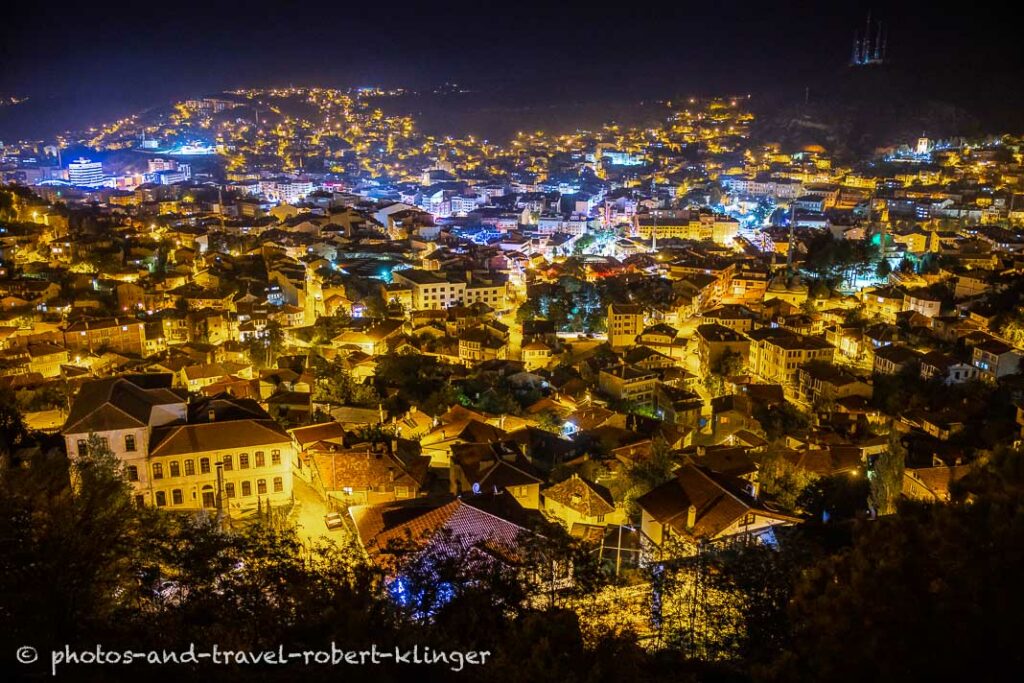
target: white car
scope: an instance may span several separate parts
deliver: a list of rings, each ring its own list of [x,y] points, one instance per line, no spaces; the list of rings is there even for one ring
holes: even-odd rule
[[[324,516],[325,525],[331,530],[343,527],[345,523],[342,514],[338,512],[331,512]]]

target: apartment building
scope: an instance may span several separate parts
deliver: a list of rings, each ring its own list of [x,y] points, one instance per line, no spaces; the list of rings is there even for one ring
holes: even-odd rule
[[[794,387],[798,385],[800,367],[813,361],[833,362],[835,348],[821,338],[797,334],[778,328],[767,328],[753,331],[749,335],[751,341],[748,364],[750,371],[768,381]]]
[[[87,382],[78,393],[62,431],[70,459],[87,456],[91,437],[95,435],[123,464],[137,504],[184,511],[215,509],[229,514],[249,512],[261,504],[283,504],[290,501],[292,492],[292,467],[296,456],[291,439],[255,401],[221,395],[188,403],[182,391],[171,389],[171,375],[129,375]]]
[[[393,272],[393,281],[399,284],[407,286],[411,289],[411,301],[413,310],[440,309],[455,305],[464,304],[467,284],[459,281],[449,281],[443,274],[419,269],[409,269]]]
[[[638,304],[610,304],[608,310],[607,321],[608,339],[610,346],[614,349],[626,348],[634,345],[637,336],[641,334],[644,328],[644,311],[642,306]]]

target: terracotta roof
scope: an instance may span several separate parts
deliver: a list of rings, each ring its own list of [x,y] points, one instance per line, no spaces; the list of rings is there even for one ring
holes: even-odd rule
[[[154,429],[151,440],[150,456],[153,457],[217,451],[237,448],[291,444],[291,438],[272,420],[256,420],[245,419],[220,422],[178,425]]]
[[[360,542],[371,556],[389,554],[389,549],[409,543],[422,547],[437,542],[442,544],[441,550],[453,554],[476,547],[484,548],[490,553],[507,560],[515,559],[521,535],[527,532],[525,527],[491,511],[485,511],[483,504],[485,497],[475,497],[472,504],[461,497],[446,503],[422,500],[379,506],[353,506],[350,510]],[[501,498],[511,499],[507,494]]]
[[[98,432],[147,426],[153,408],[160,405],[185,404],[185,399],[170,389],[162,387],[144,388],[122,376],[86,382],[81,387],[74,401],[63,430],[64,433],[77,433]]]
[[[770,510],[742,491],[743,482],[720,475],[716,475],[698,466],[684,465],[676,471],[675,478],[655,488],[637,500],[637,504],[657,521],[679,534],[703,540],[711,540],[718,537],[733,524],[752,512],[783,521],[799,521],[797,518]],[[688,512],[691,505],[697,510],[693,527],[687,527]]]
[[[939,501],[948,499],[951,484],[958,480],[968,473],[970,467],[967,465],[943,466],[920,468],[906,468],[905,477]]]
[[[405,462],[385,449],[355,448],[336,451],[310,447],[311,457],[327,490],[334,491],[349,487],[356,489],[371,489],[375,491],[393,491],[395,486],[411,487],[418,491],[426,482],[430,460],[429,456],[418,456]],[[324,443],[329,448],[334,445]]]
[[[604,487],[579,477],[575,473],[572,477],[550,487],[543,491],[544,498],[552,500],[573,510],[586,517],[593,517],[613,513],[615,508],[611,493]]]

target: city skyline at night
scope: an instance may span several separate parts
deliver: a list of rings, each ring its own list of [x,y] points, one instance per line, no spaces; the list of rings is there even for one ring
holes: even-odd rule
[[[0,19],[0,664],[4,680],[445,681],[591,683],[992,680],[1018,662],[1024,526],[1024,71],[1015,23],[991,6],[942,11],[926,3],[617,4],[397,6],[213,2],[111,6],[15,3]]]

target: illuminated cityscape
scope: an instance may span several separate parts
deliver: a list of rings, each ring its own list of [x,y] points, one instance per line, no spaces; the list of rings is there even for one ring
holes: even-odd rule
[[[13,680],[130,678],[445,680],[617,681],[984,680],[1017,660],[1024,483],[1024,125],[1015,104],[996,105],[1021,59],[995,50],[978,72],[984,95],[962,97],[947,65],[938,87],[915,58],[943,36],[947,24],[896,8],[851,7],[819,26],[821,75],[805,44],[764,62],[770,72],[804,69],[796,80],[770,81],[737,46],[753,78],[741,78],[705,35],[698,56],[633,45],[645,58],[613,78],[615,59],[595,56],[593,71],[544,66],[556,87],[484,79],[479,45],[458,56],[424,47],[422,71],[405,58],[409,35],[444,36],[463,13],[444,7],[417,27],[395,28],[406,80],[335,71],[293,67],[281,45],[266,48],[282,65],[259,79],[237,65],[257,48],[195,28],[196,53],[181,63],[161,51],[140,103],[105,94],[88,106],[62,56],[40,66],[18,57],[0,83],[0,606],[4,667]],[[735,31],[737,45],[819,24],[787,5],[778,18],[697,12],[689,31]],[[150,9],[104,28],[175,41],[182,34]],[[298,17],[280,20],[281,44],[308,31],[326,63],[344,51]],[[81,55],[97,75],[133,53],[123,45]],[[11,54],[30,50],[33,19],[12,14]],[[347,41],[379,41],[378,24],[348,14]],[[668,75],[696,62],[715,74],[711,88]],[[520,33],[468,18],[466,35],[503,39]],[[964,45],[988,44],[989,35],[964,18]],[[643,81],[644,96],[607,86],[616,79]],[[595,17],[576,29],[606,36],[610,25]],[[537,57],[522,51],[508,58],[530,72]],[[662,35],[656,15],[637,25]],[[77,105],[59,121],[62,95]],[[842,29],[858,25],[850,53]],[[233,75],[213,81],[202,64]],[[52,39],[73,31],[58,21]]]

